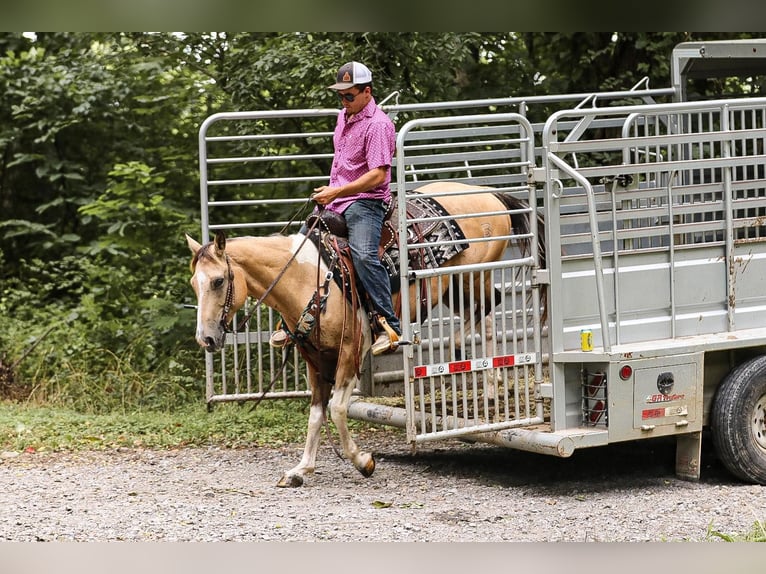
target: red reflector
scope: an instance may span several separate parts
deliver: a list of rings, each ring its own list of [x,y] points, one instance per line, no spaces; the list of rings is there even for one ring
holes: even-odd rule
[[[493,367],[496,368],[514,366],[515,364],[515,356],[511,355],[505,356],[499,356],[493,358]]]
[[[665,416],[665,409],[649,409],[642,411],[642,419],[656,418],[660,418]]]
[[[423,378],[427,376],[427,371],[426,367],[422,366],[419,366],[414,368],[414,377],[417,378]]]
[[[620,370],[619,373],[621,380],[625,380],[629,379],[632,375],[632,367],[628,365],[623,365]]]
[[[465,361],[454,362],[449,364],[449,373],[467,372],[471,370],[471,361],[467,360]]]

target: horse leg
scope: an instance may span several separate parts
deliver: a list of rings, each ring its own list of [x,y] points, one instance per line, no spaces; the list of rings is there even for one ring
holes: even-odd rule
[[[476,276],[473,281],[473,287],[474,293],[472,298],[470,291],[470,282],[466,280],[464,284],[462,302],[462,308],[455,311],[463,316],[463,324],[453,334],[454,346],[457,360],[462,358],[462,349],[464,341],[460,334],[464,333],[469,337],[484,330],[483,336],[489,345],[495,339],[494,309],[499,303],[502,295],[494,286],[492,272],[486,272]],[[461,299],[455,295],[454,302],[459,303]]]
[[[303,485],[305,476],[314,472],[317,454],[320,441],[321,429],[325,421],[325,413],[329,398],[330,385],[321,383],[317,373],[309,367],[309,380],[312,390],[311,401],[309,413],[307,435],[303,454],[299,464],[284,473],[283,477],[277,483],[277,487],[299,487]]]
[[[353,366],[349,369],[341,366],[337,372],[335,391],[330,402],[329,409],[332,420],[337,429],[344,456],[350,460],[358,471],[365,477],[369,477],[373,474],[375,467],[375,461],[372,453],[360,450],[358,446],[352,438],[348,428],[348,406],[358,379],[355,373],[351,373]],[[354,361],[342,361],[340,365],[352,365]]]
[[[494,310],[501,301],[502,294],[493,286],[492,277],[489,273],[484,283],[483,299],[479,296],[473,307],[473,313],[466,318],[463,328],[466,333],[480,333],[483,329],[483,336],[486,346],[487,352],[493,355],[493,350],[495,343],[495,321]],[[497,388],[500,380],[496,369],[488,369],[481,372],[481,378],[484,389],[484,394],[490,402],[495,400],[498,392]]]

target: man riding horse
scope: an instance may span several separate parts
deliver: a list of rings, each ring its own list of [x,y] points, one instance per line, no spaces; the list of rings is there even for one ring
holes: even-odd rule
[[[337,81],[328,88],[335,91],[344,109],[338,116],[333,138],[334,156],[328,185],[315,188],[312,198],[318,205],[318,209],[326,209],[344,216],[347,224],[349,245],[355,271],[383,328],[371,347],[372,355],[378,355],[394,349],[401,333],[400,322],[393,309],[389,277],[377,255],[385,216],[391,200],[390,182],[392,161],[395,151],[395,128],[388,116],[378,107],[372,94],[372,74],[365,65],[352,61],[341,66],[337,73]],[[281,328],[273,333],[270,342],[273,347],[281,348],[289,342],[289,334]]]

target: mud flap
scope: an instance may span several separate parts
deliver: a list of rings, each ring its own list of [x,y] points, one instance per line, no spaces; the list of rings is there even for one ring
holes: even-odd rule
[[[676,443],[676,475],[683,480],[696,481],[700,480],[702,434],[700,431],[677,436]]]

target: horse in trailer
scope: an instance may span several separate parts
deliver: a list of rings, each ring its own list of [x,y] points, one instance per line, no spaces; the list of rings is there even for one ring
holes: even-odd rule
[[[187,243],[193,255],[191,285],[197,297],[196,341],[208,352],[214,352],[223,346],[228,325],[249,296],[278,311],[289,332],[295,332],[311,302],[316,300],[320,282],[327,274],[328,264],[319,257],[318,248],[302,234],[228,238],[220,230],[213,241],[202,245],[187,235]],[[372,453],[360,449],[350,435],[347,423],[348,406],[360,375],[360,366],[372,342],[372,330],[367,312],[344,295],[345,290],[333,281],[325,281],[324,310],[316,316],[320,327],[298,348],[307,363],[311,396],[307,434],[303,456],[298,464],[285,472],[277,484],[281,487],[295,487],[303,485],[304,477],[314,471],[322,426],[325,422],[327,408],[337,429],[343,454],[365,478],[371,476],[376,466]],[[434,198],[448,214],[456,218],[466,239],[484,239],[473,243],[446,262],[443,266],[457,266],[497,261],[502,258],[512,234],[520,235],[521,251],[529,250],[529,217],[536,212],[524,202],[508,193],[451,182],[434,182],[418,189],[419,194],[443,194]],[[464,285],[464,292],[484,293],[485,302],[475,303],[473,317],[463,317],[467,323],[483,320],[479,311],[491,313],[495,304],[491,273],[477,274],[472,279],[475,285]],[[433,278],[430,284],[432,302],[448,296],[448,285]],[[420,296],[410,296],[413,316]],[[544,242],[541,241],[540,265],[544,265]],[[488,190],[469,194],[468,190]]]

